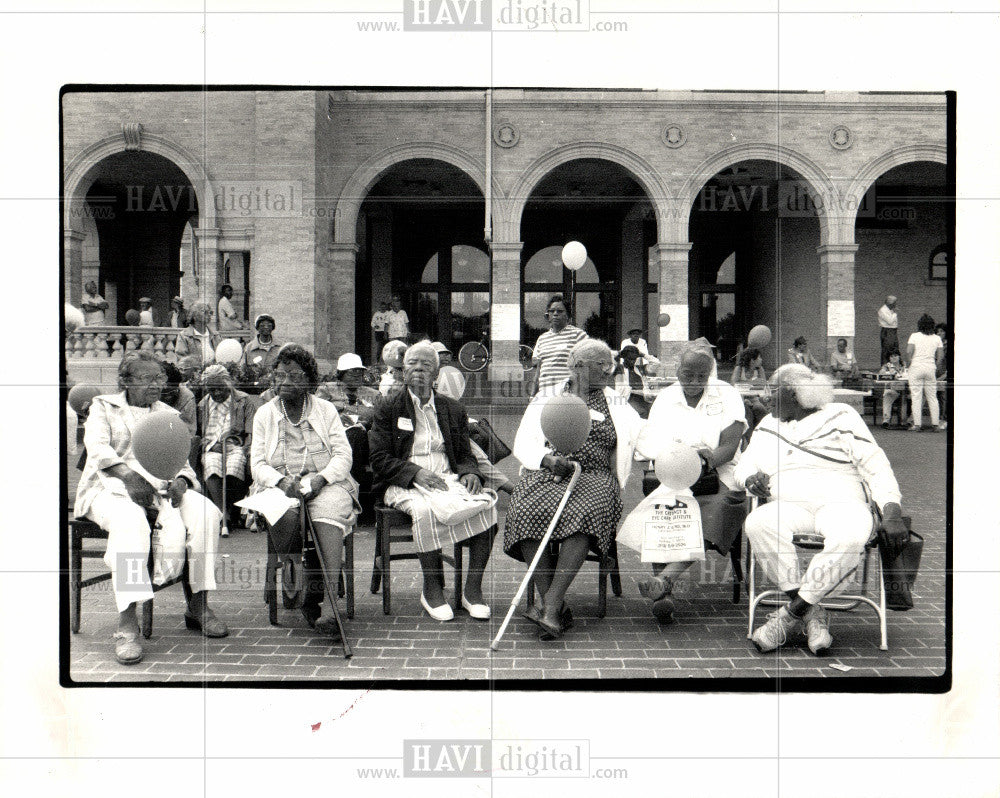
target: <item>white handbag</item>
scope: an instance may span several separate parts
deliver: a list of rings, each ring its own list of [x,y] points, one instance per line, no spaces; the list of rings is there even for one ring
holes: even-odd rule
[[[448,480],[448,490],[429,490],[418,485],[413,485],[426,499],[432,513],[437,521],[447,526],[454,526],[492,507],[497,503],[498,497],[494,490],[485,487],[479,494],[472,494],[456,480]]]

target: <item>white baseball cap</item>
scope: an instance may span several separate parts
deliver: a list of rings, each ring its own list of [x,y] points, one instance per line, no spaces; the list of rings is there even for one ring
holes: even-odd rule
[[[363,369],[364,367],[362,360],[357,354],[347,353],[340,356],[337,363],[337,371],[345,371],[353,369]]]
[[[439,341],[436,341],[432,343],[433,350],[439,354],[443,353],[447,353],[451,354],[451,352],[446,345]]]

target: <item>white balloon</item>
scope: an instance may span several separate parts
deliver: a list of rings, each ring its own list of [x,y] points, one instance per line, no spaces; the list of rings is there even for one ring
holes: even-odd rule
[[[215,361],[220,364],[237,362],[242,357],[243,349],[239,341],[234,339],[225,339],[219,343],[215,351]]]
[[[584,245],[577,241],[570,241],[563,247],[561,255],[563,263],[570,271],[577,271],[583,267],[587,259],[587,251]]]
[[[75,331],[79,327],[85,326],[85,318],[83,312],[79,309],[67,303],[64,308],[65,330],[68,333]]]

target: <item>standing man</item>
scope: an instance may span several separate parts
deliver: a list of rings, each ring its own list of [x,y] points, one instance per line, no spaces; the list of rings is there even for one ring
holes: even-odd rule
[[[231,285],[225,283],[220,289],[220,297],[217,308],[218,328],[220,331],[229,330],[238,330],[242,328],[236,312],[231,302],[234,293]]]
[[[85,294],[82,300],[81,305],[84,312],[85,325],[89,326],[96,325],[101,325],[105,323],[105,312],[109,306],[107,301],[99,295],[96,282],[92,281],[88,281],[84,286]]]
[[[400,297],[394,294],[391,299],[391,310],[386,312],[387,328],[387,335],[390,340],[396,339],[404,341],[408,341],[409,331],[409,319],[406,311],[402,310]]]
[[[659,363],[658,359],[650,354],[647,341],[641,337],[643,330],[640,328],[633,328],[628,331],[628,337],[621,342],[619,350],[623,350],[628,346],[635,347],[646,363],[655,364]]]
[[[187,316],[181,296],[174,296],[171,301],[171,307],[170,326],[174,328],[183,328],[187,326]]]
[[[371,327],[373,331],[374,351],[373,359],[377,360],[380,355],[382,348],[388,340],[387,331],[389,304],[383,301],[379,303],[379,308],[373,315],[371,321]]]
[[[898,337],[897,333],[898,321],[896,310],[897,297],[889,294],[886,298],[885,304],[879,308],[877,315],[880,329],[881,359],[881,365],[885,365],[893,351],[899,351]]]
[[[148,297],[141,297],[138,301],[140,313],[139,326],[152,327],[156,326],[151,306],[151,299]]]

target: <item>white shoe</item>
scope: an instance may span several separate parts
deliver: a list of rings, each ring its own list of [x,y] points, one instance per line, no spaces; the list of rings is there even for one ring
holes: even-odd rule
[[[801,623],[799,619],[789,613],[786,607],[782,606],[776,611],[769,614],[767,622],[756,629],[753,633],[751,638],[753,643],[759,652],[763,653],[771,651],[783,645],[788,641],[789,635],[797,629]]]
[[[491,607],[480,603],[474,604],[468,601],[463,594],[461,601],[461,605],[469,614],[473,618],[479,620],[488,620],[491,616]]]
[[[446,603],[438,607],[431,607],[421,592],[420,601],[422,606],[429,615],[436,620],[444,622],[454,619],[454,613],[450,605]]]
[[[221,529],[220,536],[223,538],[228,538],[230,535],[228,527],[224,525]]]
[[[805,627],[809,649],[815,655],[820,655],[831,647],[833,639],[829,631],[829,616],[826,610],[816,603],[807,612],[804,617]]]

